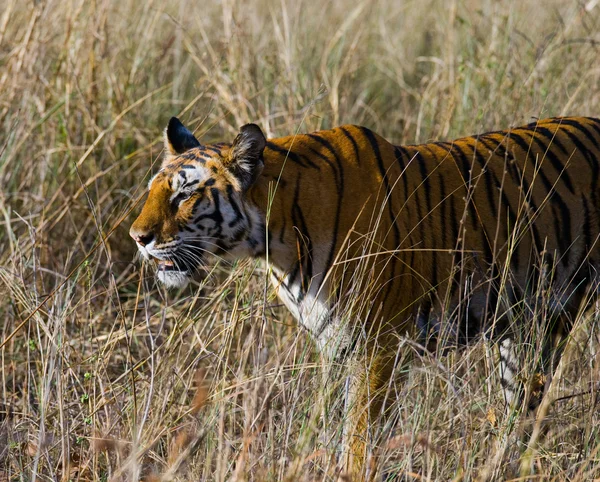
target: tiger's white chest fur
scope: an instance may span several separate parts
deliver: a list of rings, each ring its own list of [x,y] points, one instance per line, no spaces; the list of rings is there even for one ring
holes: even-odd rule
[[[327,357],[333,358],[344,350],[350,344],[350,336],[342,321],[335,313],[335,308],[328,299],[328,290],[321,288],[321,275],[314,278],[308,288],[302,286],[301,281],[290,280],[290,275],[271,265],[271,280],[279,298],[301,326],[307,330],[313,337],[320,351]]]

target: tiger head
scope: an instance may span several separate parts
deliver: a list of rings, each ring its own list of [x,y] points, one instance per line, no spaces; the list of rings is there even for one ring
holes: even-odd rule
[[[186,285],[197,268],[204,263],[205,257],[211,254],[219,256],[252,254],[260,249],[264,235],[264,223],[261,227],[260,216],[245,200],[245,194],[261,173],[264,165],[262,155],[267,141],[260,128],[253,123],[243,126],[232,144],[201,145],[194,135],[174,116],[165,130],[165,158],[159,171],[149,182],[148,197],[140,214],[131,227],[130,236],[135,240],[142,257],[157,261],[157,278],[168,287],[181,287]]]

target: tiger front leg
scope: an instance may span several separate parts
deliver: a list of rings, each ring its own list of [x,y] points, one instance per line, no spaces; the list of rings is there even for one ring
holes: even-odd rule
[[[378,451],[378,430],[386,420],[389,410],[395,399],[391,390],[395,369],[400,362],[405,362],[399,357],[400,353],[389,345],[379,347],[367,349],[362,355],[355,357],[347,387],[346,400],[346,416],[344,425],[343,448],[343,471],[351,475],[351,481],[373,481],[378,471],[377,459]],[[401,354],[403,358],[407,355]]]

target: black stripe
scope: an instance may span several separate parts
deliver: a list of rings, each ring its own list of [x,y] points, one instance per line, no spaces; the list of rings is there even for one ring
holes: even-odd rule
[[[505,139],[513,139],[522,149],[526,156],[529,150],[529,146],[524,142],[522,138],[518,137],[518,140],[505,131],[500,131],[493,134],[503,136],[502,140],[486,136],[479,139],[483,141],[486,138],[492,142],[496,143],[492,150],[500,156],[504,158],[504,165],[510,177],[516,186],[522,186],[526,182],[524,176],[521,176],[511,161],[513,157],[509,153],[507,149],[503,144]],[[501,192],[502,203],[506,205],[508,209],[508,217],[509,225],[512,218],[513,229],[516,225],[517,217],[509,201],[504,188]],[[552,185],[545,174],[540,170],[537,172],[548,191],[552,191]],[[518,267],[518,255],[515,250],[512,261]],[[507,242],[510,235],[509,229],[507,224]],[[515,253],[517,258],[515,259]]]
[[[503,131],[499,131],[492,134],[502,136],[502,139],[499,140],[494,137],[483,136],[481,140],[486,138],[492,142],[496,143],[492,150],[494,154],[498,155],[504,160],[503,165],[516,187],[521,185],[522,181],[521,177],[513,164],[514,157],[509,153],[508,148],[503,145],[504,141],[511,138],[510,133]],[[517,216],[508,199],[505,189],[501,189],[501,203],[507,207],[507,223],[504,223],[506,230],[506,240],[507,244],[511,234],[509,226],[512,224],[513,228],[516,226]],[[518,250],[513,250],[511,264],[519,266],[519,257]],[[548,180],[542,174],[542,180]],[[499,206],[499,212],[501,212],[501,206]],[[527,147],[525,153],[529,152]],[[522,142],[522,139],[518,139]]]
[[[205,146],[207,151],[208,150],[209,150],[215,153],[220,155],[222,150],[212,146]]]
[[[572,143],[583,155],[592,171],[591,180],[592,187],[590,195],[594,206],[598,206],[597,196],[600,171],[598,164],[598,151],[594,154],[589,151],[574,134],[565,129],[563,131]]]
[[[283,221],[279,237],[279,240],[281,244],[285,244],[284,235],[285,237],[286,225],[286,218],[287,217],[283,216]]]
[[[344,127],[340,127],[340,129],[345,136],[349,139],[353,146],[356,160],[357,164],[360,165],[360,158],[358,146],[352,134]]]
[[[468,159],[467,153],[465,153],[459,144],[454,143],[452,146],[452,152],[458,154],[463,171],[466,193],[469,199],[468,203],[468,207],[472,221],[474,231],[481,229],[481,236],[482,246],[484,253],[484,257],[490,268],[493,264],[493,254],[491,250],[490,242],[487,235],[487,231],[483,221],[479,217],[475,205],[473,192],[474,188],[472,184],[472,168],[468,169],[472,164]],[[466,139],[462,139],[462,142],[466,144],[467,147],[471,147],[466,143]],[[468,185],[467,182],[467,175],[468,177]]]
[[[571,220],[569,210],[561,195],[556,190],[545,174],[543,168],[538,170],[538,174],[542,180],[549,194],[549,199],[554,211],[554,224],[556,240],[559,246],[562,262],[566,268],[569,264],[568,248],[571,243]],[[515,141],[527,155],[528,150],[525,141],[521,138],[516,136],[511,136],[511,139]],[[562,218],[562,225],[560,222],[555,209],[558,209]],[[568,233],[568,239],[565,239],[565,233]],[[565,129],[564,132],[569,133]]]
[[[518,163],[520,159],[518,156],[510,156],[505,159],[505,167],[515,186],[522,186],[521,166]],[[523,164],[524,166],[531,151],[531,145],[520,135],[515,132],[510,132],[509,139],[518,145],[524,152],[525,156],[523,160]]]
[[[533,235],[534,246],[535,246],[537,253],[541,253],[543,249],[541,242],[538,228],[535,219],[539,216],[538,209],[537,205],[533,198],[533,190],[530,186],[524,174],[521,179],[526,202],[528,202],[531,207],[531,211],[533,212],[533,217],[529,226],[532,231]]]
[[[204,157],[200,157],[196,151],[196,149],[195,148],[192,152],[188,152],[181,155],[178,157],[183,159],[192,161],[197,162],[202,165],[204,165],[206,161]],[[179,167],[186,169],[195,169],[198,167],[188,165],[184,165]],[[204,151],[204,149],[201,150]]]
[[[481,224],[481,236],[482,244],[484,252],[484,257],[489,266],[487,267],[493,267],[493,255],[489,238],[488,239],[487,231],[486,227],[484,223],[484,219],[481,219],[477,218]],[[467,138],[469,139],[464,139],[464,143],[467,148],[472,150],[468,154],[466,152],[467,158],[471,158],[471,179],[473,176],[473,159],[477,157],[475,154],[476,150],[473,145],[469,144],[468,140],[472,140],[472,138]],[[475,208],[474,191],[476,186],[473,186],[473,194],[471,202]],[[479,213],[477,214],[479,217]]]
[[[220,193],[218,188],[211,188],[210,190],[213,198],[214,208],[213,212],[210,216],[217,224],[222,222],[223,218],[220,209]]]
[[[566,119],[564,118],[559,121],[554,122],[563,125],[567,125],[572,127],[576,129],[586,137],[589,142],[593,144],[596,149],[600,149],[600,145],[599,144],[592,134],[588,131],[586,127],[579,122],[573,119]]]
[[[582,228],[583,232],[583,244],[579,258],[573,265],[573,270],[575,275],[571,281],[571,286],[580,287],[585,284],[586,278],[586,274],[589,274],[584,265],[586,260],[589,256],[592,245],[592,232],[590,207],[586,198],[582,196],[581,200],[583,204],[583,224]]]
[[[586,160],[592,171],[592,197],[596,194],[598,186],[598,178],[600,174],[598,164],[594,156],[582,143],[574,134],[565,129],[563,130],[564,134],[568,137],[574,146],[582,153]]]
[[[391,195],[391,191],[387,174],[383,161],[377,140],[373,132],[364,127],[360,127],[361,131],[370,144],[376,159],[380,173],[384,182],[386,193],[387,204],[391,225],[393,227],[394,235],[394,249],[398,249],[400,245],[400,231],[396,222],[396,217],[392,208]],[[393,284],[394,283],[387,283],[383,300],[386,299]],[[395,279],[396,262],[391,262],[392,272],[390,279]]]
[[[300,260],[294,263],[293,268],[287,278],[286,283],[282,283],[285,287],[288,292],[297,304],[298,301],[291,291],[290,287],[294,284],[297,277],[300,272]],[[300,292],[300,296],[304,296],[301,288]]]
[[[513,210],[511,206],[507,194],[503,188],[501,194],[502,199],[502,203],[507,207],[507,211],[506,234],[507,256],[510,256],[510,265],[518,269],[520,266],[520,256],[519,251],[517,246],[513,246],[512,252],[509,252],[508,248],[508,244],[512,234],[511,230],[516,228],[517,221],[517,217]],[[518,240],[518,236],[514,236],[512,240]]]
[[[493,261],[494,257],[492,252],[491,243],[485,226],[481,219],[481,239],[484,252],[484,256],[492,271],[494,275],[495,269]],[[501,195],[502,201],[507,207],[508,211],[508,223],[503,223],[506,227],[506,241],[510,235],[508,225],[511,219],[516,219],[514,212],[508,200],[508,198],[504,189],[500,189],[501,185],[494,173],[493,176]],[[480,165],[484,166],[485,164],[481,164],[483,160],[480,156],[480,154],[474,146],[467,144],[465,138],[465,145],[474,151],[469,155],[475,158]],[[519,260],[518,250],[514,250],[512,257],[511,262],[518,266]],[[473,138],[473,141],[480,142],[489,149],[490,148],[482,137],[478,139]],[[506,150],[499,141],[498,144],[492,151],[496,152],[497,148],[501,147],[506,155]],[[463,159],[467,160],[467,155],[459,147]],[[502,215],[501,206],[498,206],[498,211],[491,211]],[[488,194],[488,201],[493,206],[493,200]],[[505,165],[510,164],[510,160],[505,157]],[[489,184],[486,183],[486,187],[489,191]],[[474,205],[473,199],[470,203]]]
[[[189,198],[190,194],[185,192],[180,192],[174,196],[170,203],[172,207],[172,208],[177,209],[180,203],[185,199]]]
[[[591,250],[592,246],[592,239],[591,216],[591,212],[586,198],[582,196],[582,200],[584,208],[584,222],[583,226],[584,238],[584,242],[585,250],[587,251]]]
[[[575,194],[574,188],[571,180],[570,176],[564,166],[553,151],[550,146],[545,145],[541,139],[532,134],[532,138],[543,153],[543,157],[544,156],[549,158],[553,166],[558,173],[559,179],[563,181],[568,190],[573,194]]]
[[[305,168],[309,166],[316,169],[319,169],[319,165],[315,164],[309,159],[303,156],[301,156],[297,153],[293,151],[278,146],[272,142],[268,141],[266,145],[267,148],[284,156],[291,160],[293,162]]]
[[[299,204],[300,182],[300,175],[297,180],[292,209],[292,223],[297,227],[300,234],[298,241],[301,249],[300,258],[292,273],[294,275],[290,279],[290,284],[296,278],[300,267],[300,263],[304,263],[304,270],[300,293],[296,302],[301,302],[304,298],[313,276],[312,254],[313,250],[312,241],[308,231],[304,216]]]
[[[451,150],[452,144],[451,142],[441,141],[436,141],[438,142],[434,142],[434,145],[447,149],[447,154],[450,155],[451,155]]]
[[[323,276],[327,273],[332,266],[334,257],[336,253],[339,228],[340,223],[343,198],[344,182],[344,176],[343,165],[334,148],[327,140],[315,134],[309,134],[309,137],[323,145],[330,153],[333,157],[335,161],[335,165],[329,162],[327,158],[318,152],[315,153],[324,158],[332,168],[334,176],[336,180],[337,194],[337,200],[336,213],[335,217],[330,250],[325,266],[323,268]]]
[[[450,249],[450,246],[448,244],[448,225],[447,227],[448,215],[447,211],[448,209],[448,204],[446,198],[446,191],[444,179],[441,173],[438,173],[440,190],[441,199],[440,204],[441,202],[441,223],[442,249]]]
[[[527,157],[531,151],[530,146],[522,137],[516,134],[511,133],[510,140],[517,144],[521,149],[526,157]],[[539,176],[548,192],[555,192],[553,184],[546,175],[543,168],[537,169],[537,175]],[[520,186],[520,177],[514,180]],[[510,161],[508,164],[511,165]],[[524,159],[526,162],[526,158]]]
[[[600,125],[600,119],[590,117],[586,117],[586,119],[590,122],[589,127],[591,127],[596,133],[600,138],[600,128],[599,123]]]
[[[429,216],[431,212],[432,208],[431,201],[431,184],[429,178],[429,174],[426,167],[425,163],[426,159],[420,151],[419,152],[422,162],[418,162],[418,165],[422,180],[421,185],[424,190],[427,211],[425,216]],[[435,155],[427,145],[423,145],[419,147],[421,147],[428,150],[431,157],[435,160]]]
[[[418,194],[419,185],[410,193],[415,204],[417,222],[419,230],[419,238],[416,246],[418,246],[422,249],[426,237],[425,228],[423,208],[421,202],[421,200]],[[419,159],[421,153],[416,148],[415,153],[412,157],[414,162],[420,165],[421,163]]]
[[[455,195],[450,195],[450,216],[452,236],[452,241],[455,247],[458,249],[459,229],[459,221],[457,217],[455,202]]]
[[[470,171],[471,165],[464,152],[457,143],[450,143],[450,149],[451,153],[456,161],[455,152],[461,162],[457,164],[461,172],[465,189],[470,185],[471,175]]]
[[[238,223],[243,217],[238,205],[233,196],[233,186],[229,183],[226,188],[227,196],[228,196],[228,200],[235,214],[235,219],[228,223],[229,227],[232,227]]]
[[[464,302],[467,296],[463,278],[467,265],[465,262],[465,245],[464,240],[457,237],[455,244],[455,250],[452,254],[452,264],[453,270],[452,283],[449,295],[450,299],[457,299],[458,303],[456,306],[457,310],[457,320],[464,324],[466,315]],[[452,231],[458,233],[459,231],[458,217],[457,216],[455,202],[457,196],[451,196],[450,212],[451,210],[450,218],[453,222]]]
[[[438,256],[438,252],[434,250],[431,252],[432,256],[432,261],[431,268],[432,272],[431,283],[433,288],[437,290],[439,282],[438,281],[438,259],[437,261]]]
[[[486,139],[496,144],[491,147],[493,154],[497,155],[506,159],[511,157],[508,152],[506,147],[503,144],[507,136],[507,132],[500,132],[496,133],[480,135],[479,138],[480,141]],[[502,135],[502,139],[499,140],[491,135]]]
[[[309,138],[316,141],[325,147],[333,157],[335,162],[333,163],[324,155],[320,152],[310,148],[311,152],[326,161],[331,168],[335,177],[336,185],[339,194],[343,193],[344,179],[344,174],[341,162],[334,148],[327,140],[316,134],[306,134]]]
[[[445,184],[443,176],[440,172],[440,181],[442,201],[442,240],[444,249],[460,250],[462,248],[458,246],[459,230],[459,220],[457,216],[455,201],[455,195],[451,193],[447,200],[446,197]],[[453,258],[452,268],[454,271],[453,279],[449,281],[449,289],[448,296],[452,299],[457,288],[461,286],[460,277],[461,270],[454,269],[457,265],[456,260],[457,254],[455,251],[452,256]],[[453,157],[451,152],[452,144],[445,142],[437,142],[438,146],[448,149],[447,154]],[[450,241],[447,240],[448,232],[448,220],[450,224]],[[447,214],[448,205],[450,210],[449,217]],[[452,244],[447,244],[449,242]]]
[[[592,245],[591,218],[591,214],[588,202],[586,198],[582,196],[584,219],[582,228],[583,234],[583,245],[579,259],[573,264],[573,270],[575,274],[570,285],[580,289],[586,286],[587,277],[589,276],[589,270],[585,269],[586,265],[590,263],[588,257],[590,253]]]
[[[434,218],[432,214],[431,185],[429,177],[429,173],[426,168],[425,163],[419,163],[421,177],[423,178],[422,185],[425,191],[427,212],[425,216],[428,220],[430,225],[431,233],[435,233],[435,227]],[[437,288],[438,282],[437,252],[435,250],[431,252],[432,257],[431,274],[431,283],[433,288]],[[436,242],[435,244],[436,236],[431,235],[430,238],[428,247],[432,249],[436,248]],[[428,145],[421,146],[429,151],[430,159],[435,160],[437,156]],[[421,225],[425,226],[425,219],[421,217]],[[421,155],[425,161],[425,157]]]
[[[200,188],[195,191],[199,194],[200,194],[194,202],[191,212],[194,213],[199,206],[205,199],[203,196],[205,190],[204,188]]]
[[[497,191],[499,194],[501,189],[501,184],[492,168],[488,165],[494,155],[493,151],[486,161],[484,154],[481,153],[478,148],[480,144],[484,147],[491,151],[490,146],[486,143],[484,139],[475,138],[476,143],[473,147],[475,158],[479,164],[482,170],[486,184],[487,198],[492,219],[497,219],[499,206],[496,209],[496,198],[493,194]],[[484,319],[487,319],[487,315],[490,311],[494,312],[498,302],[498,288],[495,281],[498,271],[496,263],[492,263],[489,279],[490,287],[488,293],[488,297]],[[502,200],[507,207],[508,211],[507,215],[509,223],[517,218],[516,217],[505,193],[503,189],[501,193]],[[496,240],[499,226],[494,227],[494,240]],[[505,225],[508,239],[508,230],[507,223],[501,223]],[[534,235],[538,233],[534,232]]]
[[[469,188],[471,179],[470,169],[470,164],[465,153],[458,144],[453,143],[451,146],[451,151],[456,162],[458,157],[459,162],[456,163],[461,171],[466,192],[464,193],[470,198],[468,201],[468,207],[474,230],[477,231],[480,223],[473,201],[472,195],[470,195],[469,191],[473,187]],[[454,154],[456,154],[455,158]]]
[[[513,375],[518,375],[519,371],[518,367],[514,364],[514,362],[507,357],[501,353],[499,358],[504,367],[508,368],[512,373],[513,371]]]
[[[515,385],[511,385],[512,381],[507,380],[502,376],[501,375],[500,382],[502,386],[505,390],[508,390],[514,393],[516,392],[517,388]]]
[[[545,127],[539,125],[532,129],[531,128],[531,132],[538,133],[544,137],[547,141],[549,145],[555,145],[564,153],[562,154],[568,155],[568,152],[565,147],[562,143],[558,134],[560,130],[553,132],[549,129]]]
[[[408,162],[410,162],[410,159],[405,149],[400,146],[394,146],[394,154],[400,168],[400,173],[402,180],[404,188],[404,194],[403,203],[408,199],[408,177],[406,171],[406,165],[404,161],[405,156]]]
[[[488,168],[487,162],[477,148],[477,145],[480,143],[486,147],[488,146],[482,141],[476,138],[476,145],[473,147],[476,160],[480,166],[484,179],[486,187],[486,192],[490,213],[493,217],[496,211],[496,204],[494,194],[494,185],[498,190],[501,186],[492,169]]]
[[[457,215],[455,201],[456,196],[452,194],[449,199],[450,205],[450,215],[449,217],[451,230],[451,234],[454,252],[453,253],[453,258],[452,269],[454,272],[452,283],[449,296],[453,298],[457,289],[462,288],[461,275],[463,273],[463,269],[455,269],[459,266],[457,261],[462,245],[459,241],[459,221]]]
[[[224,221],[220,210],[220,196],[218,188],[211,188],[211,193],[213,197],[214,208],[213,212],[197,216],[194,220],[194,224],[203,219],[210,219],[214,221],[219,230],[221,229],[220,223]],[[201,201],[200,199],[196,202]]]
[[[553,212],[555,235],[560,251],[562,262],[565,267],[569,267],[569,259],[567,252],[570,245],[571,236],[570,225],[570,214],[565,204],[564,203],[560,203],[558,210],[562,216],[563,222],[567,224],[567,230],[561,223],[553,204]],[[568,233],[569,238],[565,240],[565,232]]]

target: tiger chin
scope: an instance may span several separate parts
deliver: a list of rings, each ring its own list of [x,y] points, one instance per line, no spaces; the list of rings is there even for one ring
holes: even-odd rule
[[[357,386],[347,391],[355,400],[346,404],[353,410],[344,433],[348,435],[351,470],[359,480],[365,474],[369,420],[385,412],[385,389],[394,372],[399,337],[410,335],[427,345],[431,338],[467,341],[477,336],[498,340],[500,346],[504,395],[508,405],[519,403],[518,368],[510,306],[522,306],[524,313],[539,300],[533,287],[538,287],[558,314],[545,322],[549,335],[568,332],[600,269],[600,120],[586,117],[561,117],[445,142],[397,146],[365,127],[347,125],[328,130],[267,140],[258,125],[244,125],[232,143],[202,144],[174,117],[165,130],[165,160],[149,185],[148,199],[130,231],[144,257],[157,260],[159,281],[170,287],[182,287],[208,258],[257,257],[267,261],[272,283],[283,303],[312,336],[325,357],[366,356],[369,363],[356,363],[367,372],[355,376]]]
[[[174,264],[159,262],[156,274],[158,280],[168,288],[172,288],[173,289],[186,287],[189,283],[194,273],[188,270],[181,270],[176,268]]]

